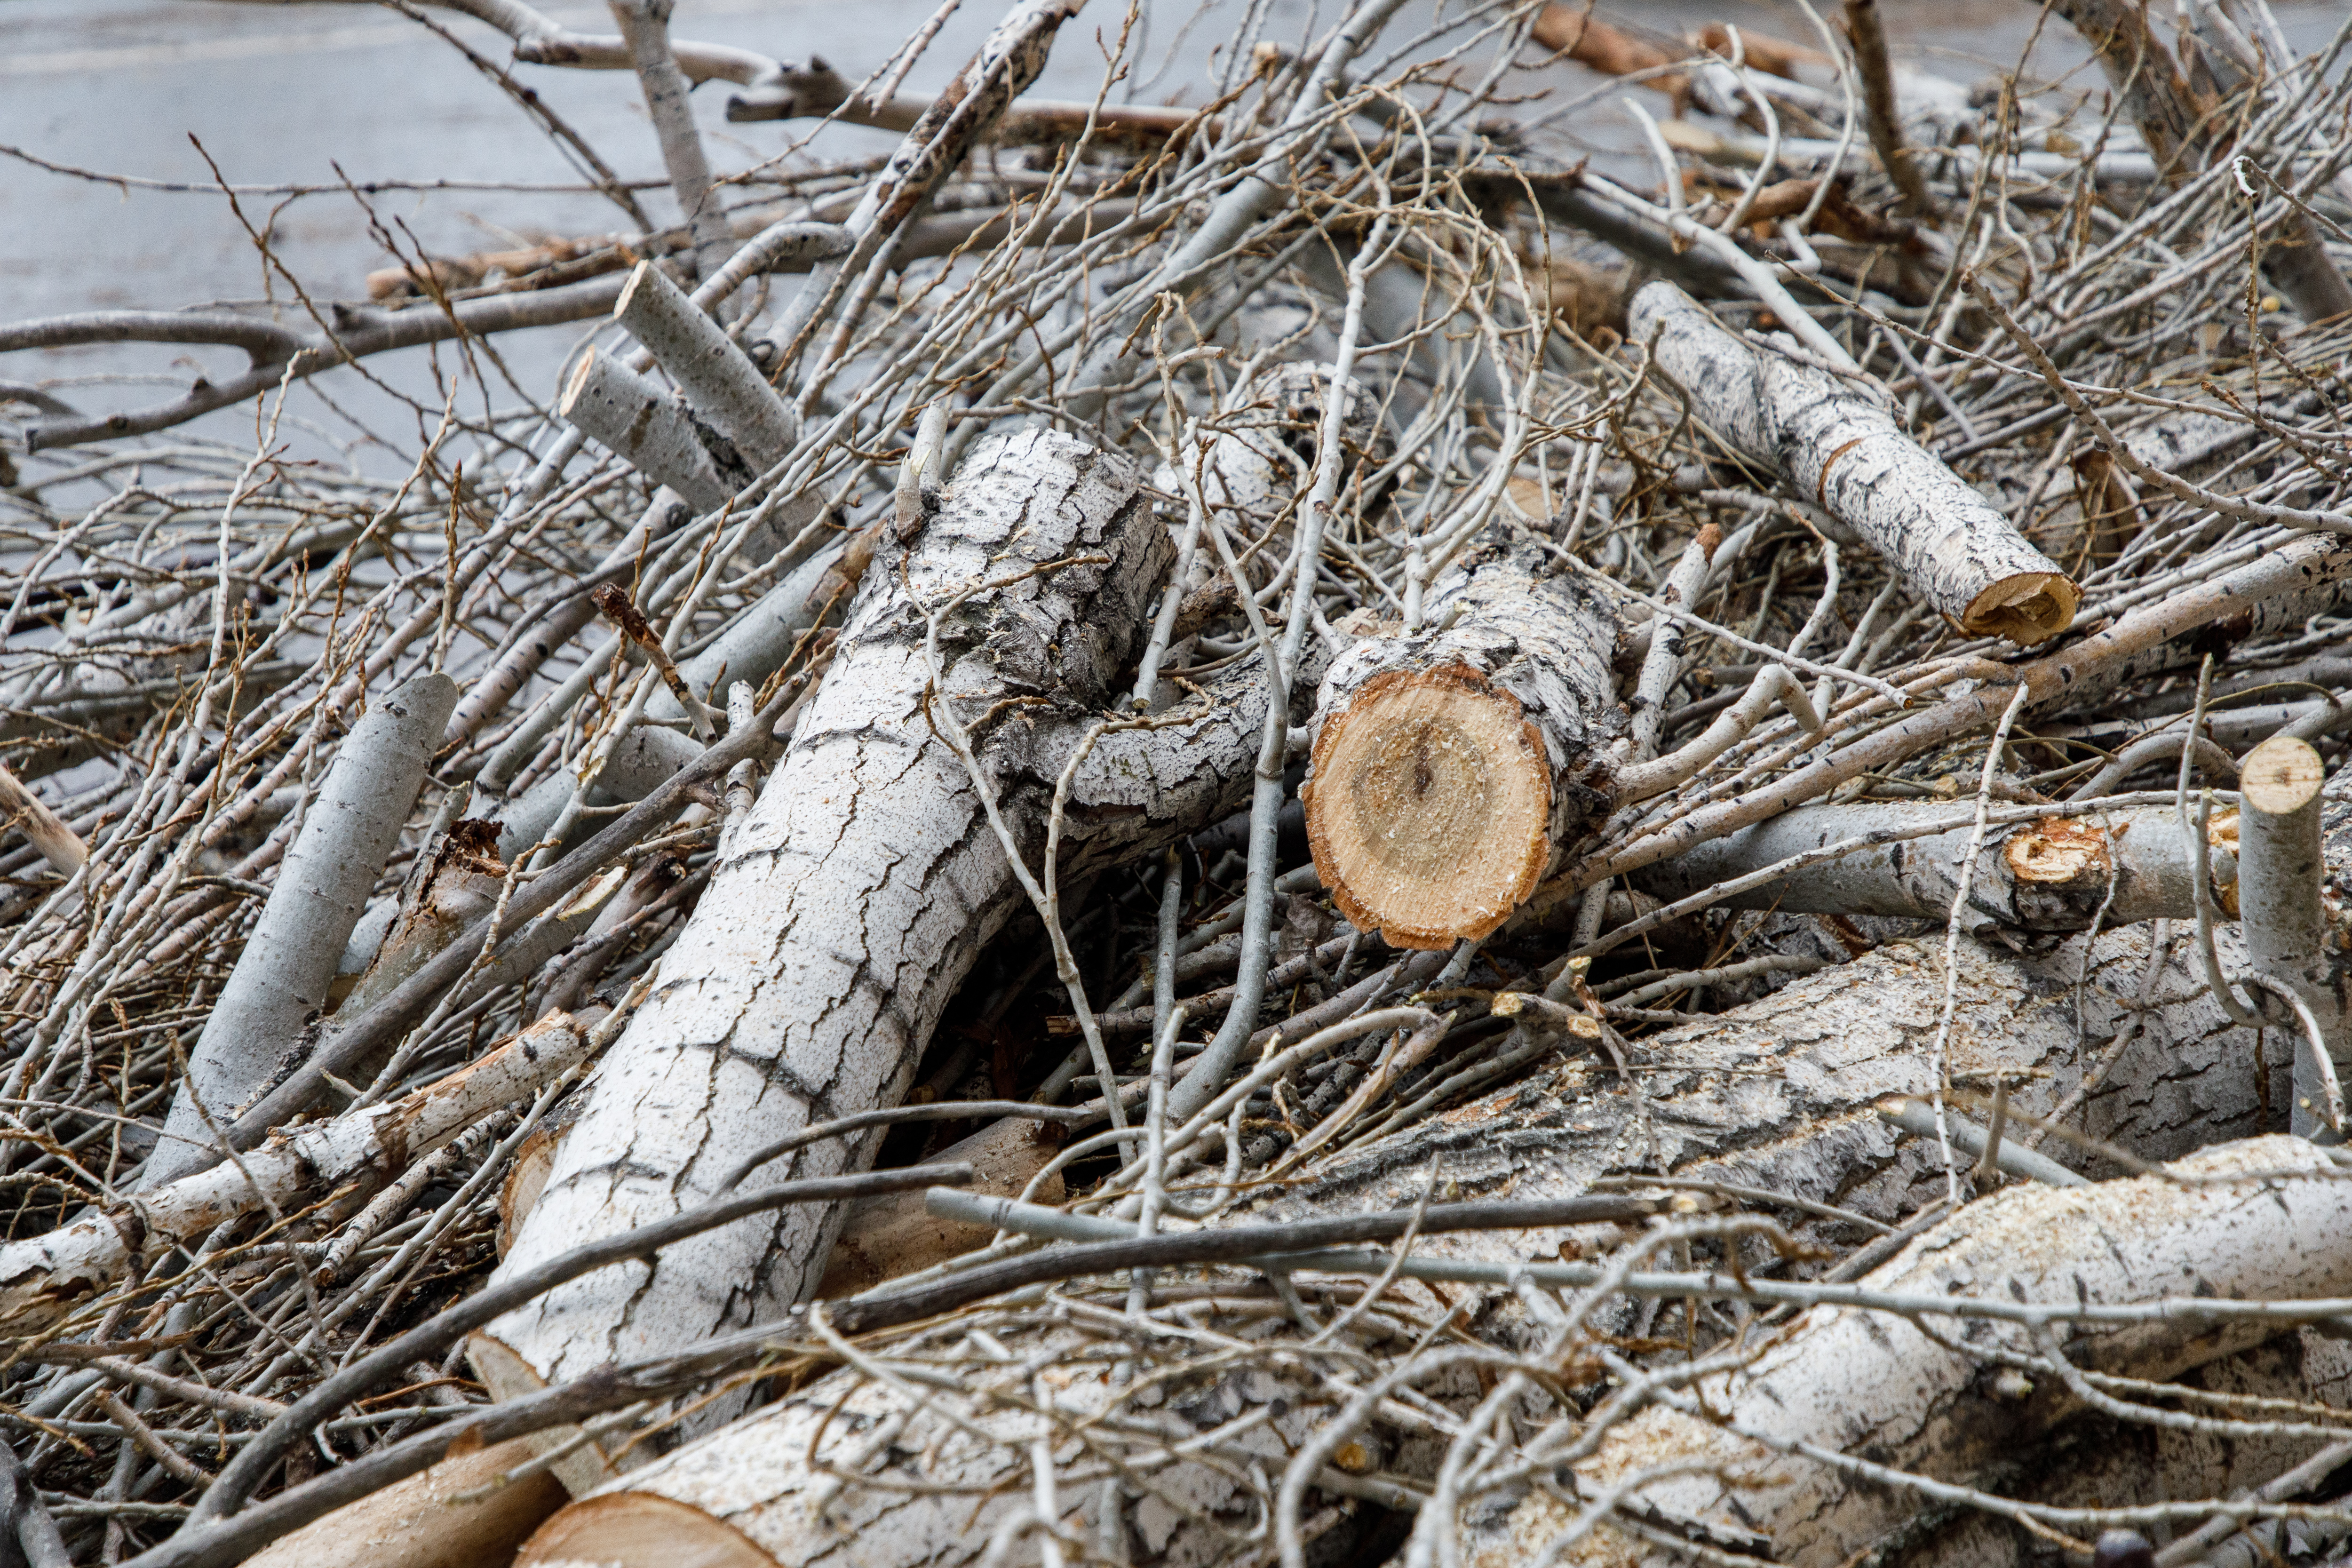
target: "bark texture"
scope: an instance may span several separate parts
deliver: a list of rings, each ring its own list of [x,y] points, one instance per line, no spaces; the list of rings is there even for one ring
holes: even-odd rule
[[[1940,941],[1896,941],[1717,1016],[1625,1043],[1638,1094],[1604,1058],[1579,1054],[1497,1091],[1328,1161],[1271,1209],[1276,1215],[1398,1206],[1413,1202],[1432,1164],[1465,1197],[1507,1190],[1515,1200],[1573,1195],[1604,1174],[1653,1173],[1712,1177],[1841,1206],[1891,1225],[1944,1192],[1945,1176],[1935,1142],[1908,1139],[1876,1115],[1881,1100],[1928,1094],[1944,982]],[[2250,1031],[2231,1028],[2207,988],[2189,936],[2155,948],[2150,927],[2133,927],[2026,955],[1963,939],[1949,1059],[1954,1083],[1989,1093],[1996,1076],[2009,1081],[2012,1107],[2043,1116],[2070,1096],[2145,1002],[2142,1021],[2072,1124],[2147,1159],[2174,1158],[2214,1141],[2284,1126],[2285,1043],[2273,1031],[2264,1056]],[[1432,1238],[1431,1251],[1505,1262],[1550,1258],[1542,1233]],[[2225,964],[2242,968],[2242,949],[2229,927],[2216,931]],[[2084,1158],[2052,1142],[2042,1152],[2074,1165]]]
[[[1927,837],[1898,837],[1924,823],[1965,816],[1966,805],[1899,802],[1809,805],[1695,847],[1643,871],[1636,880],[1642,890],[1669,903],[1794,857],[1861,837],[1884,835],[1892,840],[1778,875],[1760,886],[1722,900],[1725,907],[1801,913],[1946,920],[1951,911],[1972,826],[1959,826]],[[1970,928],[2068,933],[2089,928],[2095,917],[2109,925],[2194,917],[2189,842],[2173,808],[2163,806],[2098,812],[1990,828],[1978,855],[1962,918]],[[2217,822],[2208,859],[2225,910],[2236,874],[2231,853],[2235,829]]]
[[[562,417],[584,435],[613,451],[650,479],[677,492],[698,513],[718,510],[740,487],[745,475],[722,473],[693,415],[653,383],[607,354],[591,349],[565,386],[561,405]]]
[[[1171,551],[1129,462],[1069,437],[1034,430],[987,441],[961,469],[910,545],[888,547],[858,598],[827,678],[803,713],[783,761],[738,828],[651,996],[604,1062],[501,1271],[502,1279],[578,1245],[698,1205],[745,1154],[793,1128],[897,1100],[950,994],[1021,894],[966,770],[935,728],[942,705],[967,725],[1016,837],[1034,854],[1053,785],[1089,711],[1107,703]],[[816,1284],[839,1217],[813,1208],[748,1221],[562,1288],[490,1326],[475,1352],[494,1388],[574,1375],[604,1362],[684,1349],[716,1330],[762,1321]],[[1113,738],[1088,759],[1107,795],[1073,814],[1073,826],[1120,852],[1214,821],[1248,781],[1206,777],[1224,761],[1213,737],[1233,728],[1255,736],[1258,713],[1205,714]],[[809,1176],[863,1166],[879,1134],[800,1149],[753,1180]],[[962,594],[940,624],[940,689],[929,690],[924,610]],[[707,1425],[740,1405],[720,1400],[698,1417]],[[1065,875],[1083,865],[1084,848],[1066,854]]]
[[[1429,631],[1370,638],[1339,658],[1320,686],[1310,778],[1301,791],[1317,868],[1349,921],[1400,947],[1433,948],[1492,931],[1532,892],[1559,853],[1606,808],[1611,773],[1603,746],[1622,726],[1609,661],[1617,631],[1612,613],[1575,578],[1542,576],[1540,546],[1507,533],[1471,554],[1431,598]]]
[[[1739,456],[1766,467],[1852,527],[1892,563],[1934,606],[1972,635],[1998,635],[2026,646],[2044,641],[2070,626],[2081,595],[2074,583],[1970,486],[1903,432],[1890,413],[1850,382],[1784,354],[1750,349],[1672,284],[1652,283],[1635,294],[1629,335],[1650,347],[1656,363],[1689,399],[1694,415],[1727,440]]]
[[[964,1568],[988,1558],[991,1540],[1032,1512],[1030,1448],[1055,1431],[1036,1412],[1050,1399],[1062,1428],[1112,1404],[1111,1363],[1082,1331],[1006,1334],[1013,1360],[955,1387],[892,1385],[839,1372],[566,1508],[539,1531],[516,1561],[521,1565],[592,1562],[615,1568],[662,1568],[682,1561],[736,1568],[806,1568],[819,1563],[876,1568]],[[1226,1468],[1254,1463],[1274,1469],[1310,1434],[1317,1407],[1299,1403],[1302,1384],[1251,1366],[1171,1376],[1147,1418],[1123,1410],[1100,1440],[1136,1452],[1152,1491],[1129,1504],[1119,1561],[1203,1568],[1242,1547],[1257,1512]],[[1082,1539],[1095,1542],[1102,1488],[1087,1484],[1057,1500],[1060,1519]],[[1287,1412],[1220,1443],[1212,1429],[1270,1403],[1279,1411]],[[1205,1438],[1211,1453],[1171,1455],[1163,1445]],[[1064,1437],[1057,1458],[1078,1447]]]
[[[1970,1477],[2071,1405],[2060,1377],[2036,1377],[2032,1397],[2005,1401],[1990,1387],[1979,1359],[1889,1313],[1819,1307],[1748,1367],[1699,1389],[1719,1425],[1674,1407],[1654,1407],[1613,1433],[1577,1479],[1594,1492],[1676,1459],[1715,1460],[1720,1473],[1664,1479],[1639,1488],[1632,1506],[1740,1535],[1766,1535],[1774,1562],[1825,1567],[1852,1561],[1910,1521],[1916,1498],[1769,1447],[1769,1441],[1806,1443],[1947,1479]],[[2300,1140],[2273,1135],[2204,1151],[2172,1168],[2189,1179],[2246,1177],[2189,1185],[2152,1175],[2080,1188],[2015,1187],[1938,1224],[1861,1283],[1885,1291],[2107,1304],[2191,1296],[2283,1300],[2339,1296],[2352,1289],[2352,1247],[2314,1244],[2352,1225],[2352,1191],[2326,1156]],[[2077,1367],[2160,1380],[2272,1338],[2278,1327],[2182,1320],[2068,1331],[2063,1349]],[[1474,1563],[1485,1568],[1528,1561],[1571,1516],[1540,1492],[1520,1505]],[[1570,1552],[1566,1561],[1596,1568],[1672,1560],[1654,1547],[1603,1531]],[[1930,1322],[1976,1346],[2033,1353],[2030,1331],[2012,1324]]]
[[[143,1180],[151,1186],[164,1183],[213,1157],[215,1140],[205,1119],[225,1125],[253,1092],[267,1087],[283,1052],[294,1044],[306,1021],[326,1004],[343,951],[422,786],[425,767],[456,701],[455,684],[437,671],[412,680],[372,706],[344,740],[321,791],[287,856],[268,900],[194,1047]]]

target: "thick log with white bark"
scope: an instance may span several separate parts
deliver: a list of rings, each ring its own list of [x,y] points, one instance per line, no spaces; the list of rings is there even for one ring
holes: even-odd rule
[[[1090,713],[1107,703],[1171,552],[1129,461],[1069,437],[1035,430],[984,442],[941,495],[912,543],[888,545],[859,595],[830,669],[757,803],[736,826],[655,992],[603,1066],[500,1271],[503,1279],[577,1245],[705,1202],[746,1154],[794,1128],[895,1101],[904,1091],[948,997],[1022,893],[969,773],[940,731],[949,718],[967,727],[1013,837],[1031,857],[1042,842],[1053,786]],[[718,1329],[763,1321],[816,1283],[838,1219],[814,1208],[747,1221],[562,1288],[491,1325],[475,1342],[476,1363],[494,1388],[510,1391],[619,1359],[686,1348]],[[1063,873],[1082,869],[1091,848],[1122,856],[1213,821],[1246,793],[1265,696],[1257,704],[1167,715],[1100,740],[1074,794]],[[810,1176],[863,1166],[879,1142],[879,1131],[802,1148],[752,1179]],[[927,612],[937,616],[938,687],[926,661]],[[698,1417],[705,1425],[740,1403],[721,1400]]]
[[[1901,941],[1794,981],[1772,994],[1710,1018],[1625,1043],[1637,1089],[1603,1057],[1576,1053],[1511,1085],[1321,1163],[1273,1206],[1276,1215],[1410,1205],[1433,1164],[1465,1196],[1507,1191],[1515,1200],[1574,1195],[1603,1175],[1660,1173],[1719,1179],[1842,1207],[1890,1225],[1944,1194],[1945,1174],[1935,1140],[1914,1140],[1884,1121],[1876,1107],[1893,1096],[1927,1096],[1945,991],[1941,941]],[[2177,1157],[2212,1141],[2284,1128],[2288,1069],[2285,1041],[2231,1026],[2207,989],[2189,933],[2152,951],[2152,927],[2139,925],[2023,955],[1963,938],[1948,1056],[1951,1080],[1983,1096],[2005,1080],[2013,1108],[2041,1117],[2074,1097],[2088,1073],[2101,1073],[2071,1125],[2147,1160]],[[1550,1258],[1545,1236],[1498,1232],[1432,1240],[1433,1249],[1505,1262]],[[2244,950],[2226,925],[2216,931],[2224,966],[2242,971]],[[2053,1140],[2041,1151],[2067,1163],[2082,1158]]]
[[[487,1115],[519,1103],[589,1058],[593,1044],[591,1032],[567,1014],[552,1013],[480,1060],[400,1100],[377,1104],[337,1119],[299,1127],[241,1156],[79,1218],[57,1231],[0,1246],[0,1327],[21,1335],[47,1326],[119,1280],[131,1258],[202,1237],[224,1222],[262,1207],[296,1210],[337,1194],[360,1195],[439,1148]]]
[[[1300,1402],[1305,1378],[1278,1377],[1261,1366],[1170,1370],[1150,1410],[1118,1399],[1112,1361],[1085,1328],[1013,1331],[992,1324],[1013,1359],[941,1386],[932,1379],[894,1385],[845,1370],[828,1376],[562,1510],[540,1529],[516,1560],[518,1567],[594,1562],[608,1568],[663,1568],[684,1561],[716,1568],[802,1568],[844,1561],[867,1568],[959,1568],[991,1560],[992,1540],[1033,1532],[1038,1519],[1031,1456],[1040,1443],[1066,1460],[1074,1425],[1091,1416],[1106,1423],[1096,1443],[1130,1456],[1142,1494],[1127,1500],[1112,1562],[1209,1563],[1246,1542],[1257,1516],[1252,1497],[1231,1472],[1254,1465],[1275,1469],[1309,1436],[1320,1407]],[[1103,1487],[1090,1481],[1054,1500],[1066,1539],[1097,1542]],[[1278,1414],[1221,1438],[1215,1429],[1271,1405]],[[1319,1522],[1343,1531],[1352,1509],[1342,1507]],[[1228,1326],[1211,1315],[1204,1325],[1245,1333],[1250,1320]],[[1171,1452],[1189,1440],[1207,1452]]]
[[[2071,626],[2081,595],[2074,584],[1972,488],[1903,431],[1891,413],[1853,383],[1781,353],[1744,343],[1677,288],[1659,281],[1638,290],[1631,308],[1631,337],[1650,347],[1655,363],[1690,401],[1693,415],[1727,439],[1739,456],[1765,467],[1849,525],[1888,559],[1931,605],[1971,635],[1997,635],[2028,646],[2054,637]]]
[[[1321,684],[1309,780],[1301,791],[1317,869],[1349,921],[1400,947],[1434,948],[1492,931],[1533,891],[1559,852],[1606,808],[1611,784],[1605,744],[1622,726],[1609,662],[1617,632],[1612,614],[1573,576],[1544,576],[1539,545],[1507,534],[1471,554],[1430,599],[1426,631],[1368,638],[1338,659]]]
[[[1789,1450],[1799,1443],[1944,1479],[1964,1480],[2079,1404],[2059,1373],[2036,1374],[2030,1398],[2003,1398],[1983,1371],[1990,1349],[2036,1355],[2033,1331],[2015,1323],[1919,1321],[1851,1306],[1817,1307],[1747,1368],[1705,1381],[1689,1398],[1651,1407],[1611,1435],[1576,1478],[1588,1497],[1677,1462],[1691,1471],[1635,1486],[1625,1508],[1769,1541],[1773,1562],[1825,1567],[1853,1561],[1913,1519],[1918,1498]],[[2053,1304],[2119,1304],[2197,1296],[2289,1300],[2352,1293],[2352,1185],[2326,1156],[2300,1140],[2272,1135],[2203,1151],[2158,1174],[2078,1188],[2018,1187],[1970,1206],[1914,1240],[1897,1258],[1864,1278],[1863,1287],[1916,1297],[1958,1295]],[[2287,1324],[2215,1322],[2184,1315],[2130,1324],[2057,1329],[2064,1357],[2079,1369],[2161,1380],[2271,1338]],[[1528,1562],[1574,1517],[1546,1493],[1534,1493],[1471,1561],[1483,1568]],[[1590,1536],[1563,1559],[1591,1568],[1672,1561],[1656,1548],[1605,1529]]]

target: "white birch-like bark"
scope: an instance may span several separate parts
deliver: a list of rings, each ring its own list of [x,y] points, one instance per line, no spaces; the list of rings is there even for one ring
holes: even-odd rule
[[[749,358],[709,315],[651,261],[640,261],[622,292],[613,313],[682,392],[695,410],[730,439],[753,469],[766,469],[784,455],[798,437],[792,412]]]
[[[500,1272],[505,1277],[581,1243],[692,1207],[748,1153],[794,1128],[894,1101],[903,1092],[947,998],[1021,895],[969,775],[933,726],[941,704],[981,731],[973,737],[1015,833],[1034,853],[1054,782],[1087,713],[1107,706],[1171,551],[1127,459],[1048,431],[992,438],[960,471],[910,546],[889,545],[868,575],[827,674],[756,805],[734,831],[656,989],[604,1063]],[[820,1278],[838,1218],[811,1208],[749,1221],[569,1285],[494,1323],[476,1342],[476,1364],[501,1389],[573,1375],[607,1360],[682,1350],[710,1332],[771,1317]],[[1118,853],[1205,825],[1236,796],[1236,781],[1195,778],[1229,765],[1245,792],[1254,748],[1217,754],[1213,737],[1229,727],[1255,736],[1263,709],[1108,737],[1091,759],[1108,793],[1072,810],[1070,827]],[[879,1134],[808,1146],[761,1170],[760,1181],[856,1169],[871,1157]],[[971,593],[943,615],[938,640],[945,689],[929,692],[923,607]],[[1065,877],[1081,868],[1088,844],[1065,844]],[[696,1418],[707,1426],[736,1407],[721,1400]]]
[[[713,181],[692,112],[688,83],[670,44],[667,26],[675,0],[610,0],[610,8],[636,73],[677,200],[694,242],[698,276],[708,278],[725,263],[732,238],[724,206],[713,193]]]
[[[1963,919],[1969,928],[2062,932],[2085,930],[2096,916],[2109,925],[2194,917],[2189,847],[2195,829],[2184,833],[2171,806],[2140,806],[1999,826],[1988,832],[1978,854]],[[1723,899],[1723,907],[1803,913],[1945,920],[1950,915],[1972,826],[1962,826],[1931,836],[1897,839],[1777,875],[1769,883]],[[1879,833],[1900,833],[1926,821],[1965,818],[1966,805],[1907,801],[1811,805],[1697,846],[1636,875],[1639,889],[1669,903],[1816,849]],[[2225,831],[2216,828],[2209,858],[2217,886],[2230,888],[2237,876]]]
[[[239,1157],[82,1216],[56,1231],[0,1246],[0,1326],[15,1335],[38,1331],[118,1281],[134,1252],[147,1257],[268,1205],[281,1211],[302,1208],[348,1186],[369,1190],[447,1142],[487,1115],[523,1100],[588,1058],[591,1035],[568,1015],[554,1012],[478,1061],[398,1101],[380,1103],[340,1118],[297,1128]]]
[[[740,486],[721,473],[688,413],[654,384],[610,356],[591,348],[565,387],[559,413],[572,426],[625,459],[650,480],[677,492],[698,513],[717,510]]]
[[[1919,1499],[1769,1446],[1801,1442],[1945,1479],[1964,1480],[2063,1415],[2074,1405],[2059,1376],[2036,1376],[2031,1398],[2001,1399],[1966,1347],[1924,1331],[1958,1328],[1847,1307],[1815,1308],[1751,1365],[1694,1389],[1717,1419],[1656,1405],[1612,1434],[1576,1478],[1591,1496],[1652,1468],[1687,1459],[1720,1468],[1638,1486],[1628,1503],[1741,1538],[1767,1537],[1773,1562],[1824,1566],[1853,1561],[1915,1518]],[[2057,1304],[2118,1304],[2190,1295],[2286,1300],[2352,1293],[2352,1191],[2326,1156],[2299,1139],[2269,1135],[2203,1151],[2170,1168],[2188,1184],[2152,1175],[2068,1189],[2021,1185],[1969,1206],[1919,1237],[1861,1284],[1911,1295],[1969,1294]],[[2078,1368],[2162,1380],[2273,1337],[2282,1324],[2216,1324],[2185,1317],[2127,1326],[2059,1330],[2064,1353]],[[1547,1493],[1532,1493],[1468,1562],[1480,1568],[1529,1562],[1572,1516]],[[1671,1559],[1633,1538],[1601,1531],[1566,1556],[1581,1568],[1622,1568]],[[2019,1324],[1969,1323],[1964,1344],[2036,1354],[2032,1332]]]
[[[457,689],[446,676],[435,672],[416,678],[375,701],[345,739],[279,870],[278,881],[192,1052],[143,1179],[147,1185],[162,1184],[210,1158],[215,1143],[205,1117],[225,1125],[251,1093],[267,1086],[274,1068],[310,1017],[324,1006],[346,944],[416,799],[427,763],[455,704]]]
[[[2333,919],[2323,892],[2332,872],[2326,850],[2352,851],[2352,834],[2339,807],[2336,834],[2324,832],[2323,761],[2306,741],[2278,735],[2255,747],[2244,760],[2236,826],[2239,854],[2237,910],[2250,957],[2273,993],[2256,1003],[2299,999],[2311,1016],[2307,1026],[2291,1004],[2263,1008],[2296,1038],[2293,1131],[2322,1142],[2342,1142],[2347,1130],[2333,1126],[2342,1081],[2352,1070],[2347,1020],[2352,1000],[2352,937],[2340,915]],[[2332,1097],[2326,1082],[2332,1075],[2339,1087]],[[2326,1051],[2332,1074],[2314,1052]]]
[[[1528,538],[1506,533],[1467,554],[1431,596],[1428,630],[1364,640],[1335,661],[1318,693],[1312,767],[1301,795],[1317,868],[1349,921],[1396,945],[1432,949],[1491,931],[1530,894],[1561,849],[1606,808],[1612,789],[1605,745],[1622,727],[1610,662],[1616,629],[1612,613],[1575,577],[1541,575],[1541,549]]]
[[[517,1567],[589,1563],[639,1568],[683,1561],[721,1568],[809,1568],[835,1563],[867,1568],[967,1568],[989,1559],[990,1542],[1033,1505],[1031,1455],[1046,1425],[1030,1402],[1042,1391],[1067,1426],[1113,1405],[1112,1367],[1093,1338],[1073,1329],[1009,1329],[991,1324],[1015,1360],[964,1377],[960,1387],[892,1385],[840,1371],[572,1504],[544,1524],[516,1559]],[[1175,1568],[1208,1568],[1248,1535],[1257,1510],[1229,1469],[1255,1463],[1275,1472],[1311,1434],[1320,1409],[1301,1400],[1301,1384],[1249,1366],[1167,1374],[1155,1409],[1121,1408],[1110,1442],[1132,1447],[1153,1489],[1127,1506],[1122,1560]],[[1058,1499],[1061,1522],[1081,1540],[1097,1541],[1101,1487],[1087,1484]],[[1219,1443],[1213,1428],[1286,1397],[1288,1411]],[[1208,1436],[1212,1457],[1170,1456],[1164,1446]],[[1035,1545],[1009,1562],[1035,1561]]]
[[[2069,626],[2081,595],[2072,581],[1967,483],[1901,430],[1890,413],[1858,387],[1807,363],[1744,343],[1674,285],[1655,281],[1635,293],[1629,331],[1690,400],[1694,414],[1731,443],[1737,452],[1780,475],[1798,493],[1843,521],[1888,559],[1934,606],[1972,635],[1999,635],[2027,646],[2043,641]]]

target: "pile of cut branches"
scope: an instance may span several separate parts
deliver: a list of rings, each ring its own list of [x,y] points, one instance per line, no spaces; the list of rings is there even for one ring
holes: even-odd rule
[[[406,12],[513,91],[562,68],[635,75],[667,184],[647,195],[551,115],[630,226],[289,288],[292,305],[105,311],[0,325],[0,354],[104,342],[247,357],[138,407],[117,379],[0,381],[0,1562],[217,1564],[1629,1563],[2335,1561],[2352,1545],[2351,793],[2329,783],[2352,735],[2352,20],[2302,55],[2263,0],[2193,0],[2172,30],[2122,0],[2055,0],[2094,62],[2074,78],[1958,86],[1894,59],[1874,0],[1790,41],[1720,26],[1673,39],[1532,0],[1415,11],[1369,0],[1280,41],[1255,5],[1186,110],[1121,102],[1140,11],[1104,21],[1101,91],[1066,103],[1031,92],[1079,0],[1018,0],[939,97],[902,90],[946,12],[863,79],[673,36],[664,0],[614,0],[612,35],[573,32],[516,0]],[[289,457],[296,400],[431,344],[443,393],[385,472]],[[689,90],[719,79],[729,120],[858,123],[902,137],[887,158],[721,167]],[[1580,156],[1574,127],[1602,96],[1630,103],[1644,148],[1630,169]],[[499,340],[573,324],[559,384],[518,384]]]

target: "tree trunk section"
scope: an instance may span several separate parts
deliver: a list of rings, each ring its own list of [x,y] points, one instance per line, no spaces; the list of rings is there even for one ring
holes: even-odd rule
[[[1377,930],[1391,946],[1433,949],[1493,931],[1534,889],[1559,853],[1607,807],[1610,769],[1603,746],[1622,726],[1609,660],[1617,632],[1612,614],[1575,579],[1540,575],[1541,550],[1526,538],[1486,545],[1433,596],[1427,614],[1435,630],[1370,638],[1339,658],[1321,684],[1309,780],[1301,791],[1316,867],[1341,910],[1359,930]]]
[[[1887,410],[1850,382],[1782,354],[1753,349],[1726,331],[1677,288],[1653,282],[1634,295],[1629,336],[1650,347],[1656,365],[1674,380],[1697,417],[1726,438],[1741,457],[1762,465],[1852,527],[1896,567],[1932,605],[1970,635],[1997,635],[2025,646],[2040,643],[2068,629],[2080,600],[2078,587],[1972,488],[1902,431]]]
[[[1107,706],[1172,550],[1128,461],[1069,437],[1034,430],[990,441],[964,466],[910,547],[890,547],[868,576],[830,668],[774,774],[738,828],[652,994],[604,1062],[499,1273],[502,1279],[580,1244],[693,1207],[748,1153],[795,1128],[898,1100],[948,998],[1021,894],[965,769],[933,725],[942,703],[967,723],[1016,835],[1034,855],[1054,783],[1088,715]],[[685,1349],[715,1331],[761,1321],[813,1288],[822,1274],[839,1216],[811,1207],[751,1220],[571,1284],[494,1323],[475,1343],[476,1366],[503,1393],[578,1374],[600,1363]],[[1245,791],[1264,698],[1255,712],[1213,713],[1107,738],[1089,758],[1105,792],[1074,807],[1067,826],[1122,855],[1207,824]],[[809,1177],[863,1166],[880,1142],[877,1132],[800,1149],[751,1180]],[[921,607],[973,589],[940,626],[943,689],[930,692]],[[740,1408],[740,1399],[714,1403],[695,1418],[708,1426]],[[1066,846],[1064,876],[1080,869],[1091,843]],[[1249,735],[1248,748],[1213,743],[1227,730]]]

